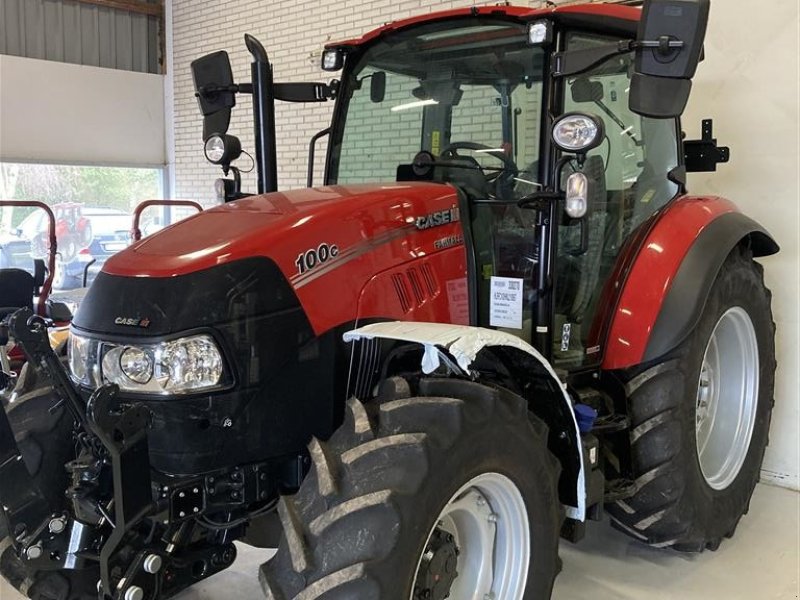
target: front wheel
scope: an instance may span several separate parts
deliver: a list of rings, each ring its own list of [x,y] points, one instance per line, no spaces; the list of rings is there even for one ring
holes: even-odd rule
[[[72,417],[48,382],[38,380],[36,375],[26,363],[14,392],[14,402],[5,407],[26,466],[43,493],[54,506],[61,505],[68,510],[65,492],[69,483],[65,464],[75,458],[75,446]],[[95,565],[79,570],[48,571],[34,569],[23,557],[19,556],[12,545],[5,519],[0,511],[0,574],[16,589],[31,600],[95,600],[97,596],[97,582],[99,578],[99,566]],[[4,481],[3,485],[15,486],[15,481]]]
[[[277,600],[295,599],[356,600],[388,599],[413,600],[475,599],[534,600],[550,597],[557,568],[558,536],[563,514],[557,496],[558,463],[547,448],[547,426],[528,414],[524,400],[513,394],[472,382],[447,379],[423,379],[414,397],[404,379],[389,380],[396,393],[373,408],[351,399],[344,424],[327,443],[313,441],[309,449],[314,465],[296,496],[282,498],[278,511],[285,531],[277,555],[261,568],[261,582],[268,599]]]
[[[702,317],[691,335],[673,354],[635,376],[628,384],[632,422],[631,443],[637,490],[633,497],[616,503],[608,509],[617,525],[632,536],[654,545],[688,551],[716,550],[723,538],[732,536],[741,517],[748,511],[750,499],[759,476],[768,437],[773,400],[775,363],[774,330],[770,304],[771,296],[763,281],[763,268],[753,261],[749,250],[737,247],[724,263],[712,287]]]

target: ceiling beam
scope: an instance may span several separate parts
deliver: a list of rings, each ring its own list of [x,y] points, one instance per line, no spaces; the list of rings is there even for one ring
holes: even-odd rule
[[[80,4],[92,5],[105,7],[133,13],[160,17],[164,14],[163,0],[154,3],[150,3],[139,0],[74,0]]]

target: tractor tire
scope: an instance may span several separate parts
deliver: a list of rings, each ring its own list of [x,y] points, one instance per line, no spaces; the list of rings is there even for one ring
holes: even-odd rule
[[[284,532],[276,556],[261,567],[260,581],[269,600],[393,600],[442,599],[461,586],[472,586],[502,600],[536,600],[549,598],[557,571],[559,530],[564,517],[556,489],[561,466],[547,448],[548,426],[528,412],[524,400],[512,393],[473,382],[449,379],[423,379],[414,398],[405,379],[391,378],[383,382],[378,400],[365,405],[353,398],[348,402],[344,423],[328,442],[313,440],[309,448],[312,466],[297,495],[281,498],[278,509]],[[494,552],[474,542],[478,537],[457,526],[448,509],[460,505],[478,529],[494,522],[496,536],[489,536]],[[476,556],[494,561],[495,579],[472,584],[472,579],[487,570],[476,567]],[[509,483],[516,493],[503,497],[491,481]],[[486,515],[474,517],[477,507],[486,509]],[[516,505],[518,520],[508,510]]]
[[[54,505],[63,504],[65,508],[67,503],[64,494],[69,482],[64,464],[75,458],[75,444],[73,436],[73,420],[68,410],[63,406],[51,411],[59,399],[48,384],[37,384],[34,377],[25,378],[24,371],[27,365],[23,369],[14,402],[7,412],[25,464],[43,492]],[[19,592],[34,600],[96,600],[99,568],[95,567],[82,570],[38,571],[32,569],[18,557],[11,543],[4,517],[0,513],[0,574]]]
[[[52,286],[54,290],[70,290],[82,287],[82,277],[68,274],[68,263],[59,261],[56,263]]]
[[[712,287],[701,319],[687,341],[663,360],[634,375],[627,384],[632,429],[630,437],[636,492],[632,497],[609,505],[613,525],[647,544],[689,552],[717,549],[723,539],[732,537],[742,516],[748,512],[750,500],[759,477],[768,437],[774,397],[775,347],[770,293],[763,281],[763,267],[752,260],[750,250],[737,247],[725,261]]]

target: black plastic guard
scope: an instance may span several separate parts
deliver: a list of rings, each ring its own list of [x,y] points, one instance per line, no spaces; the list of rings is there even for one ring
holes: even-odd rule
[[[779,251],[779,246],[762,226],[742,213],[728,213],[714,220],[704,229],[683,260],[663,303],[646,348],[644,363],[661,357],[678,346],[696,326],[702,314],[712,286],[725,260],[736,245],[745,240],[749,243],[755,257],[772,255]]]

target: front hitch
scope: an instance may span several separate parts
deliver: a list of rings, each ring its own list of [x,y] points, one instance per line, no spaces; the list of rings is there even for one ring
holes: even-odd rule
[[[117,395],[120,389],[115,385],[108,385],[95,390],[87,405],[87,414],[91,430],[103,444],[111,461],[114,493],[114,514],[113,531],[100,552],[101,579],[101,591],[107,598],[124,598],[128,588],[136,584],[144,592],[154,592],[159,584],[159,578],[154,576],[157,572],[149,572],[142,567],[149,557],[159,555],[143,550],[129,565],[122,585],[112,585],[111,568],[131,529],[158,510],[153,498],[151,472],[147,434],[152,418],[150,410],[140,404],[119,408]]]
[[[155,597],[161,584],[159,570],[152,567],[161,560],[155,548],[142,548],[133,557],[123,551],[133,528],[158,510],[153,496],[147,432],[153,419],[150,410],[141,404],[126,405],[119,402],[117,385],[106,385],[95,390],[86,404],[70,378],[61,359],[52,349],[47,332],[48,323],[25,308],[11,315],[8,326],[11,337],[20,345],[30,365],[51,382],[60,402],[55,408],[65,403],[74,418],[79,438],[95,438],[95,443],[83,443],[97,450],[100,466],[110,464],[113,484],[113,511],[103,512],[111,530],[100,551],[101,598],[122,599],[134,585],[149,598]],[[84,527],[75,519],[51,506],[24,464],[7,415],[4,410],[0,416],[0,480],[13,484],[0,486],[0,500],[17,551],[23,559],[36,562],[37,568],[46,569],[66,568],[63,560],[53,561],[52,556],[67,556],[67,548],[56,548],[67,536],[52,534],[77,529],[92,529],[97,536],[108,530],[100,527]],[[120,565],[125,575],[122,579],[112,577],[112,568]],[[75,506],[75,514],[86,514],[80,506]],[[77,493],[72,503],[83,502]],[[80,468],[76,460],[72,468]]]

